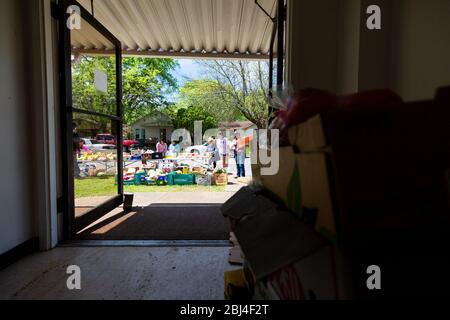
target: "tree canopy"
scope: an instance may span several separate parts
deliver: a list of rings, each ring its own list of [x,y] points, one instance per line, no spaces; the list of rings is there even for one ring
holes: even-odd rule
[[[191,133],[192,137],[194,133],[194,121],[202,121],[202,126],[203,134],[207,129],[217,128],[218,124],[218,121],[216,116],[202,106],[197,105],[193,105],[186,107],[182,107],[178,108],[175,104],[175,106],[169,107],[162,111],[171,118],[173,123],[174,127],[178,129],[187,129]]]
[[[153,110],[162,108],[168,104],[165,97],[167,93],[174,92],[177,88],[177,83],[172,71],[178,66],[177,62],[171,59],[159,59],[131,57],[123,58],[123,69],[122,74],[123,80],[123,98],[124,120],[126,124],[130,124],[135,121],[151,113]],[[77,108],[90,110],[105,114],[115,114],[116,92],[116,78],[115,57],[87,56],[83,55],[76,58],[72,66],[73,107]],[[99,70],[105,72],[107,76],[107,93],[99,92],[94,86],[94,70]]]
[[[220,92],[220,85],[216,80],[200,79],[198,80],[193,80],[185,83],[179,90],[179,100],[177,104],[177,108],[185,108],[191,106],[196,106],[215,117],[217,122],[240,120],[240,119],[244,120],[244,118],[237,108],[230,108],[229,106],[231,102],[224,99]]]
[[[269,85],[269,63],[259,61],[225,60],[210,60],[202,63],[206,70],[207,78],[213,81],[216,85],[215,90],[216,94],[223,102],[225,108],[241,114],[244,117],[258,126],[258,128],[263,128],[267,127],[269,116],[269,108],[267,100]]]

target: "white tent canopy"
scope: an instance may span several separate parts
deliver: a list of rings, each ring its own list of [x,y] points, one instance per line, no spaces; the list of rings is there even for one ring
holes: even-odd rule
[[[258,7],[254,0],[94,0],[94,16],[121,41],[124,53],[130,55],[196,57],[211,57],[262,58],[267,59],[270,49],[270,43],[273,26],[271,19]],[[79,50],[94,51],[105,50],[105,46],[86,30],[82,30],[83,35],[76,36],[76,45]],[[259,4],[273,17],[276,15],[276,0],[258,0]],[[79,0],[81,5],[91,13],[91,0]]]

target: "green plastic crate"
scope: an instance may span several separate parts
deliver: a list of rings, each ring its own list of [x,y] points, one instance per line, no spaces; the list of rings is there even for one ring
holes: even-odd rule
[[[124,179],[123,184],[124,186],[131,185],[140,185],[141,183],[140,179],[140,175],[135,175],[134,179],[126,181]],[[115,177],[115,185],[117,185],[117,174]]]
[[[136,185],[140,185],[142,184],[141,179],[141,178],[146,176],[146,174],[144,173],[136,173],[134,177],[134,184]]]
[[[168,184],[171,185],[191,185],[195,184],[195,175],[193,174],[169,174],[168,177]]]

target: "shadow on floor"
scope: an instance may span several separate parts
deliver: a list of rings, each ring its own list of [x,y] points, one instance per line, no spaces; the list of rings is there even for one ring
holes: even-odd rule
[[[91,226],[79,233],[77,239],[96,240],[228,240],[230,231],[228,220],[224,218],[220,211],[221,204],[154,204],[144,207],[136,207],[133,211],[128,213],[121,210],[117,210],[107,215]]]

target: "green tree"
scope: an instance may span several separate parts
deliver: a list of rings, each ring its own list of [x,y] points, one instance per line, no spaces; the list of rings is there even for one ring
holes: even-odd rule
[[[171,118],[173,123],[174,127],[178,129],[186,129],[190,132],[193,138],[194,130],[194,121],[202,121],[202,125],[203,133],[208,129],[217,128],[218,124],[217,118],[210,112],[202,107],[197,105],[185,107],[179,107],[178,105],[174,105],[164,109],[163,112]]]
[[[269,108],[266,97],[268,96],[269,82],[269,63],[258,61],[226,60],[211,60],[201,63],[206,69],[207,78],[216,82],[218,86],[218,94],[229,109],[239,112],[248,120],[254,123],[259,128],[266,128],[268,124],[269,114]]]
[[[229,105],[232,101],[226,101],[220,93],[220,86],[218,82],[213,80],[193,80],[185,83],[179,90],[179,99],[177,104],[178,108],[186,108],[190,106],[194,106],[199,107],[199,110],[203,109],[205,113],[214,116],[217,122],[243,120],[242,114],[235,108],[230,108]]]
[[[149,114],[156,109],[164,108],[167,104],[165,97],[167,93],[174,92],[177,88],[177,83],[171,72],[179,65],[173,59],[161,59],[128,57],[123,59],[122,63],[123,67],[122,73],[124,118],[125,124],[129,124]],[[116,76],[115,57],[89,56],[82,55],[76,58],[73,64],[72,70],[73,104],[75,108],[90,110],[106,114],[115,114],[116,94]],[[106,94],[95,89],[94,84],[94,70],[99,70],[106,73],[108,82]]]

